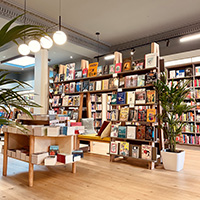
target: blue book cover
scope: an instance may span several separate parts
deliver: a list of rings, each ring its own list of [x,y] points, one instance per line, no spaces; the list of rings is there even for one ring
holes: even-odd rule
[[[126,126],[119,126],[118,131],[118,137],[121,138],[126,138]]]
[[[77,82],[76,85],[76,92],[81,92],[81,82]]]
[[[118,92],[117,95],[117,104],[125,104],[126,102],[126,97],[125,92]]]

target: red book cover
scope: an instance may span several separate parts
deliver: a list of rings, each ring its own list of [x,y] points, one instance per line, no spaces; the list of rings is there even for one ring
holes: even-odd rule
[[[72,122],[71,121],[70,126],[82,126],[82,122]]]
[[[115,66],[115,73],[120,73],[122,70],[122,63],[117,63]]]
[[[57,161],[65,164],[65,155],[59,154],[58,152],[57,157]]]
[[[82,71],[82,77],[85,78],[87,77],[88,73],[88,69],[86,68],[85,67]]]
[[[145,126],[141,125],[142,126],[137,126],[136,131],[137,135],[136,136],[137,139],[145,139]]]

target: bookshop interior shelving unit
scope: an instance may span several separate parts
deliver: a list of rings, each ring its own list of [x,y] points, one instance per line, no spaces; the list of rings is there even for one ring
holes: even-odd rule
[[[182,131],[182,135],[180,137],[176,137],[179,144],[200,146],[200,63],[188,63],[190,64],[185,64],[173,66],[167,66],[166,69],[168,81],[169,86],[170,85],[173,79],[173,82],[177,81],[177,82],[186,80],[190,80],[191,81],[189,85],[187,86],[191,88],[191,91],[185,100],[185,102],[189,105],[196,105],[196,107],[186,113],[183,113],[182,117],[181,117],[184,122],[188,123]],[[192,98],[193,100],[190,99]]]
[[[48,147],[51,145],[55,145],[55,144],[59,145],[59,149],[60,153],[72,154],[72,152],[75,148],[74,137],[73,135],[68,136],[62,135],[54,137],[46,136],[37,136],[20,133],[4,132],[5,136],[4,137],[4,147],[3,168],[3,175],[7,177],[7,171],[8,157],[7,150],[12,149],[20,149],[26,146],[28,147],[29,151],[29,160],[22,160],[15,157],[11,157],[14,159],[17,159],[21,161],[26,162],[29,164],[29,177],[28,175],[29,182],[29,186],[32,187],[33,186],[34,174],[34,165],[31,160],[32,156],[33,153],[48,152]],[[72,172],[76,174],[76,161],[70,164],[72,164]],[[41,122],[36,123],[37,120],[31,121],[33,120],[25,120],[30,124],[40,124],[41,126]],[[65,164],[58,162],[57,162],[55,166],[61,165],[65,165]],[[43,165],[45,164],[41,164],[39,165]]]

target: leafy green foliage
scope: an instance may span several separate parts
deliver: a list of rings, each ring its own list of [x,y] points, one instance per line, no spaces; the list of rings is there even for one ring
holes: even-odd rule
[[[161,129],[165,130],[166,135],[169,141],[170,147],[170,151],[175,153],[176,149],[176,137],[181,134],[182,130],[182,129],[186,124],[186,123],[180,120],[182,113],[190,111],[191,109],[195,107],[196,106],[188,106],[184,101],[191,89],[187,87],[190,82],[190,80],[183,82],[185,81],[181,81],[177,83],[174,83],[173,79],[172,81],[172,85],[171,87],[167,85],[166,77],[165,74],[161,74],[161,79],[156,81],[155,85],[156,91],[158,95],[158,99],[163,109],[163,110],[162,114],[158,114],[158,117],[161,121]],[[179,117],[174,117],[177,115]]]

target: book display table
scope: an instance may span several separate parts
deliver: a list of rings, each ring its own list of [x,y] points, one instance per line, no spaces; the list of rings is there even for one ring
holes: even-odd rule
[[[33,186],[34,176],[34,165],[32,162],[32,154],[35,153],[48,152],[48,149],[50,145],[59,145],[59,149],[60,153],[71,154],[75,147],[75,140],[77,140],[77,137],[73,135],[66,136],[64,135],[49,137],[51,136],[37,136],[20,133],[21,134],[18,133],[4,132],[4,145],[3,166],[3,176],[7,176],[7,172],[8,158],[9,157],[29,163],[29,181],[28,185],[31,187]],[[21,159],[16,156],[11,155],[8,155],[8,150],[11,149],[19,149],[25,147],[23,146],[27,146],[29,150],[29,157],[27,157],[26,161]],[[71,165],[72,163],[72,173],[76,173],[76,162],[70,162]],[[62,165],[66,165],[60,162],[59,162],[52,166]],[[38,165],[45,165],[42,163]]]

